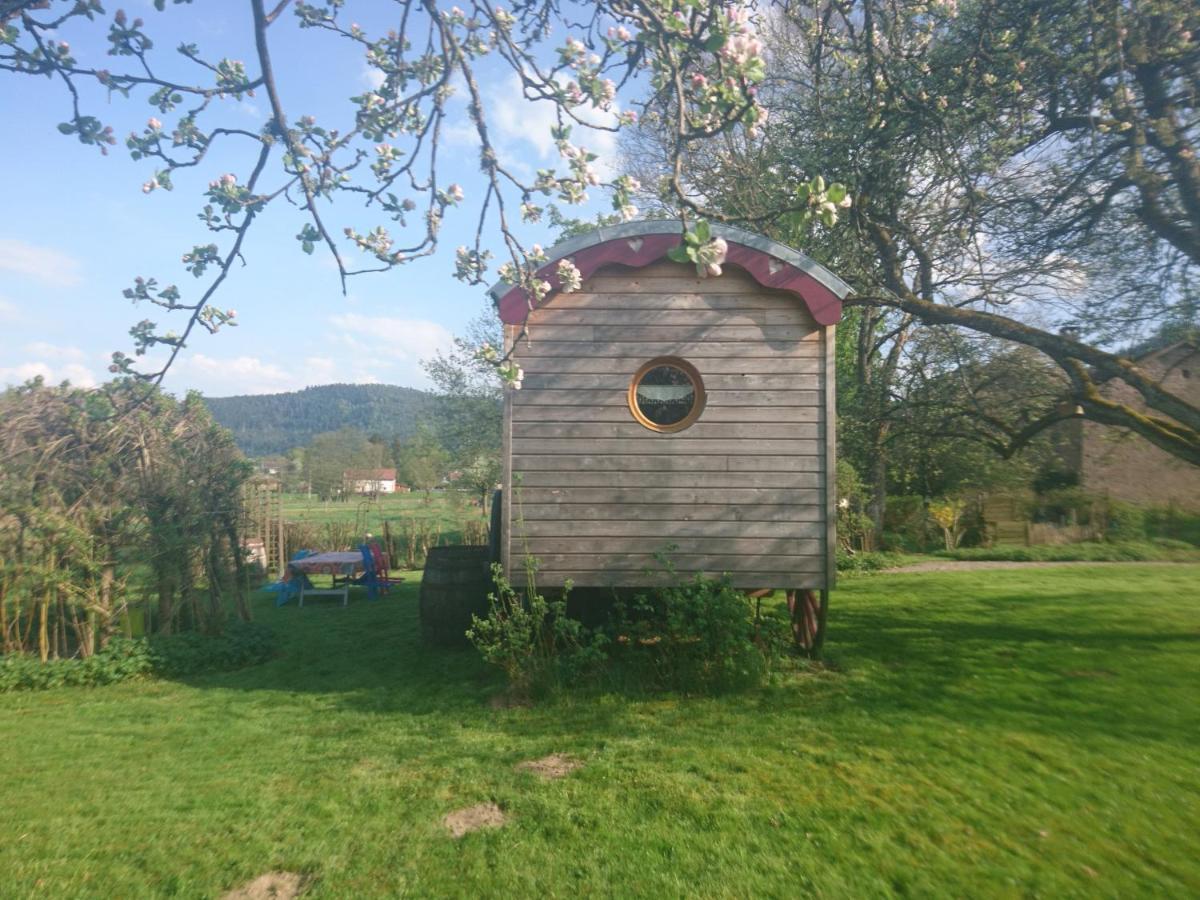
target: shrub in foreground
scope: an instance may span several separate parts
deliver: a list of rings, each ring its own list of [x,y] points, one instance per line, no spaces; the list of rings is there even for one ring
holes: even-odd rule
[[[713,693],[750,687],[760,683],[789,647],[790,629],[774,608],[764,615],[761,607],[724,579],[697,577],[685,583],[638,595],[630,605],[618,604],[611,625],[614,634],[612,659],[615,675],[654,690],[672,690],[688,693]]]
[[[506,676],[511,693],[522,696],[581,681],[604,664],[606,635],[586,627],[566,614],[568,583],[561,598],[548,600],[535,587],[536,565],[531,559],[527,564],[528,590],[522,595],[504,577],[500,565],[493,565],[492,570],[496,591],[489,596],[489,612],[483,619],[474,615],[467,636],[488,663],[499,667]]]
[[[261,663],[271,657],[275,650],[274,634],[266,626],[239,622],[230,624],[224,633],[216,636],[192,633],[133,639],[122,637],[114,638],[104,650],[86,659],[60,659],[41,662],[38,658],[25,655],[11,655],[0,658],[0,693],[21,690],[35,690],[66,686],[99,686],[142,676],[177,678],[209,671],[222,671]]]
[[[548,600],[536,589],[531,566],[528,590],[522,593],[515,590],[494,566],[496,588],[486,617],[474,617],[468,636],[485,660],[504,671],[512,695],[527,696],[563,687],[606,686],[649,691],[674,690],[686,693],[712,693],[759,684],[789,646],[790,632],[787,622],[773,610],[766,613],[725,579],[696,578],[680,585],[640,593],[628,602],[618,602],[606,627],[589,628],[567,614],[566,596]]]

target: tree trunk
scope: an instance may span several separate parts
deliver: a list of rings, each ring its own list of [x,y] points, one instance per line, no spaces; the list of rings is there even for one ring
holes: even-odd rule
[[[67,647],[66,618],[66,604],[60,592],[56,592],[56,612],[55,635],[56,644],[55,653],[57,658],[67,658],[68,654]]]
[[[158,633],[164,635],[171,635],[174,616],[174,586],[166,576],[165,572],[160,572],[157,579],[158,606],[157,613],[159,621],[158,628]]]
[[[191,627],[195,630],[203,630],[203,617],[200,611],[195,588],[195,574],[193,562],[189,554],[185,553],[179,565],[179,593],[179,608],[188,610],[192,620]]]
[[[48,620],[49,615],[50,595],[48,587],[39,608],[38,643],[40,660],[44,663],[48,661],[50,648],[49,643]]]
[[[239,537],[236,521],[228,517],[225,522],[225,529],[233,558],[236,582],[235,593],[238,615],[241,621],[248,622],[252,620],[252,615],[246,594],[247,580],[247,575],[242,546]],[[385,531],[388,526],[385,520]]]
[[[80,619],[77,608],[72,605],[71,616],[71,625],[76,637],[78,647],[81,658],[85,659],[93,655],[95,638],[94,612],[88,611],[84,618]]]
[[[205,624],[205,630],[216,635],[222,630],[224,615],[223,590],[221,582],[222,570],[220,555],[221,538],[219,534],[213,533],[210,537],[207,555],[207,563],[209,587],[208,620]]]
[[[887,498],[887,465],[886,452],[883,440],[883,428],[877,430],[872,455],[868,480],[869,496],[867,511],[872,521],[871,545],[863,549],[870,551],[882,548]]]
[[[95,626],[101,650],[107,645],[112,629],[112,622],[115,611],[114,591],[115,579],[115,565],[107,561],[103,566],[101,572],[100,597],[100,609]]]
[[[8,578],[0,579],[0,653],[6,654],[12,652],[9,629],[9,625],[7,613],[8,595]]]

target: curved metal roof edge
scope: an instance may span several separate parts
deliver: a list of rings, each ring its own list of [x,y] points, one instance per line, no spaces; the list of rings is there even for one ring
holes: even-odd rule
[[[852,292],[852,288],[832,272],[802,252],[761,235],[728,225],[714,223],[710,226],[713,234],[766,253],[794,266],[812,277],[827,288],[841,300]],[[601,226],[587,233],[570,238],[555,245],[546,252],[547,263],[552,263],[585,249],[614,240],[656,234],[683,234],[683,223],[676,219],[633,221],[611,226]],[[488,289],[488,293],[496,303],[513,286],[501,280]]]

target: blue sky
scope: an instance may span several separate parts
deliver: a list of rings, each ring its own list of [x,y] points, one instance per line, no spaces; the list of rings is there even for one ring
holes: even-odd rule
[[[179,327],[183,321],[156,307],[136,307],[120,295],[138,274],[179,285],[186,300],[197,296],[205,283],[184,271],[180,255],[211,237],[196,218],[206,183],[223,173],[248,174],[250,144],[175,176],[175,191],[140,191],[154,167],[130,160],[123,138],[157,114],[168,131],[175,118],[159,114],[140,96],[109,101],[102,90],[85,95],[85,110],[112,124],[121,142],[106,157],[57,132],[56,125],[69,117],[68,97],[59,83],[7,74],[0,79],[0,171],[4,174],[0,214],[0,384],[17,383],[34,375],[86,385],[103,380],[113,350],[131,351],[128,327],[144,318]],[[173,393],[195,388],[213,396],[273,392],[338,381],[428,386],[418,365],[484,309],[484,294],[453,279],[454,249],[471,238],[480,178],[467,118],[460,103],[439,179],[463,183],[468,202],[448,216],[437,255],[387,273],[351,278],[349,296],[342,296],[335,267],[321,252],[305,257],[294,238],[304,220],[285,204],[271,209],[254,226],[244,251],[249,265],[235,269],[215,302],[237,311],[238,328],[196,333],[164,386]],[[291,120],[308,113],[330,127],[345,127],[354,114],[346,99],[366,89],[369,74],[355,48],[330,36],[297,29],[289,18],[272,27],[272,49],[280,89]],[[253,71],[245,0],[208,0],[155,13],[150,2],[134,0],[126,5],[129,16],[143,15],[160,57],[170,59],[181,40],[197,43],[206,59],[242,58]],[[490,126],[506,163],[528,170],[553,164],[557,158],[549,133],[551,107],[523,101],[511,73],[485,67]],[[80,63],[119,69],[105,53],[107,23],[95,22],[89,30],[62,32]],[[264,122],[265,97],[226,102],[220,118],[254,130]],[[383,221],[341,200],[324,217],[338,236],[347,224],[362,231]],[[596,133],[581,142],[610,158],[615,148],[612,135]],[[532,225],[523,236],[549,245],[554,236]],[[374,37],[386,23],[364,18],[358,21]],[[376,15],[399,7],[375,2],[366,8]],[[582,213],[592,214],[607,205],[598,197]],[[356,248],[345,247],[351,262],[361,258]]]

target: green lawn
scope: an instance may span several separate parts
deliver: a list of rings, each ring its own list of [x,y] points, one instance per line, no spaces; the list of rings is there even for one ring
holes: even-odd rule
[[[846,581],[835,594],[827,649],[832,665],[749,694],[708,699],[602,697],[505,710],[488,706],[499,683],[469,652],[426,651],[416,639],[415,588],[380,603],[257,610],[282,634],[283,654],[264,666],[186,683],[144,683],[0,696],[1,896],[212,897],[272,869],[304,872],[313,897],[434,896],[1081,896],[1196,896],[1200,889],[1200,566],[1121,566],[863,577]],[[506,827],[451,840],[440,823],[445,812],[489,799],[512,817]],[[587,765],[561,781],[543,782],[513,766],[552,752],[573,753]]]

